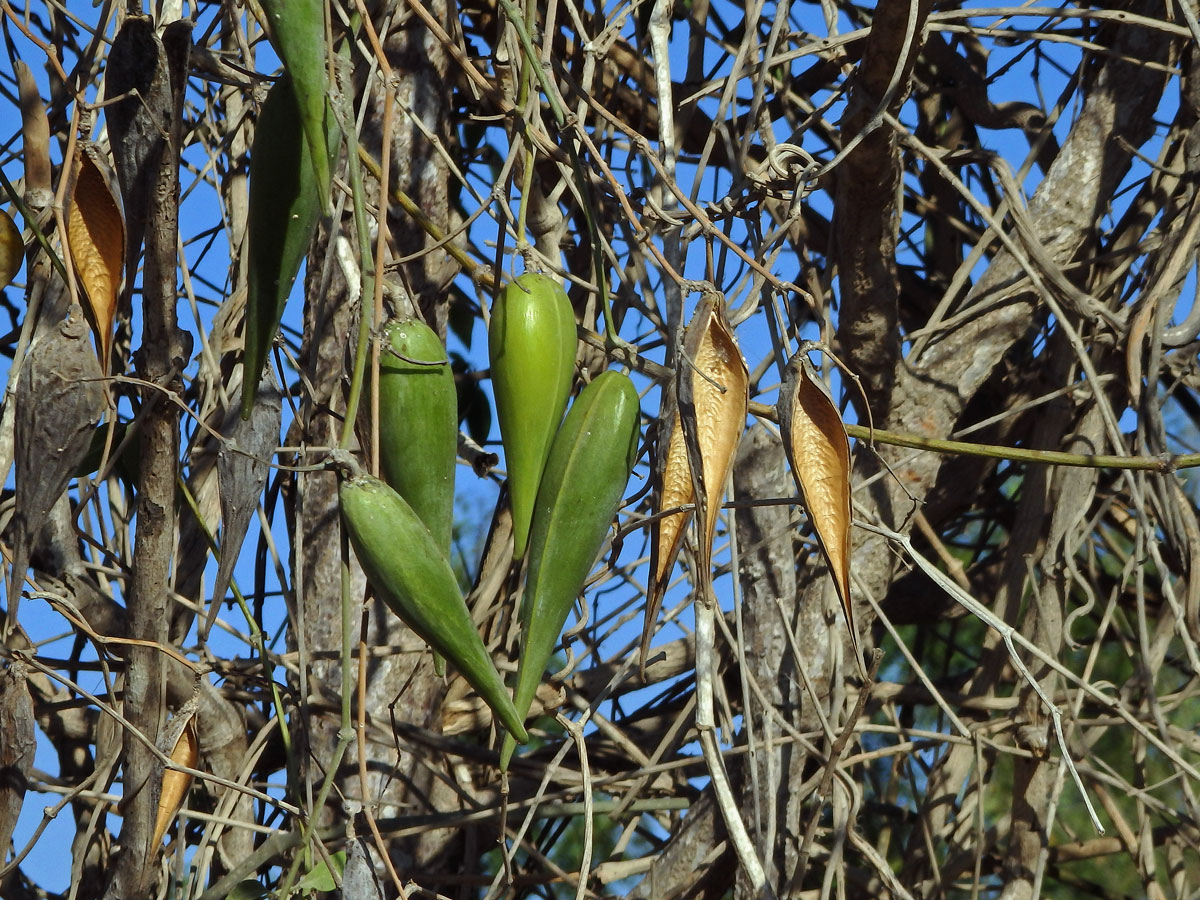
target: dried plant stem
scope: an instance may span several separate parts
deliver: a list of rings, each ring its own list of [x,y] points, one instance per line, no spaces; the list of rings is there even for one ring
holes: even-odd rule
[[[1077,454],[1059,451],[1032,449],[925,437],[872,428],[855,424],[845,424],[847,435],[861,440],[945,454],[963,455],[1055,466],[1133,470],[1147,470],[1166,474],[1200,466],[1200,453],[1139,456],[1122,456],[1098,454]],[[774,422],[778,421],[774,408],[752,401],[749,406],[749,414]]]
[[[355,686],[353,646],[354,617],[360,606],[352,600],[353,577],[350,570],[349,541],[344,529],[342,533],[341,602],[341,633],[342,645],[340,658],[341,666],[341,726],[325,778],[311,808],[313,815],[304,818],[300,844],[306,847],[313,838],[319,812],[323,809],[339,773],[343,757],[356,737],[352,713],[352,700]],[[304,854],[296,854],[280,888],[281,896],[287,896],[305,858]]]
[[[56,682],[78,694],[120,726],[122,730],[142,745],[153,758],[164,767],[191,775],[195,778],[234,790],[273,806],[292,815],[300,815],[300,810],[292,804],[238,782],[176,763],[151,740],[110,704],[83,688],[76,682],[63,676],[59,672],[23,651],[9,650],[12,656]]]
[[[739,811],[716,739],[715,720],[713,705],[715,665],[715,605],[709,597],[696,602],[696,725],[705,761],[710,774],[714,795],[740,863],[756,897],[773,898],[774,894]]]
[[[564,742],[550,762],[546,765],[543,777],[534,796],[534,802],[529,803],[528,812],[514,836],[511,846],[503,849],[504,864],[494,877],[483,899],[488,900],[500,896],[504,886],[511,878],[512,871],[511,864],[512,858],[536,816],[538,810],[536,800],[542,796],[569,749],[571,745]],[[500,809],[501,821],[505,822],[507,814],[507,805]],[[506,823],[503,835],[507,833]]]
[[[855,729],[875,681],[883,654],[882,649],[876,648],[873,653],[870,665],[866,672],[867,678],[861,687],[855,704],[841,731],[831,747],[816,794],[817,804],[813,810],[804,837],[800,852],[800,861],[793,882],[797,884],[802,883],[812,846],[826,801],[829,797],[832,784],[838,764]]]
[[[895,642],[902,655],[918,679],[950,721],[964,738],[972,738],[971,732],[953,710],[918,662],[885,613],[871,593],[860,589],[860,596],[865,596],[879,620]]]
[[[348,171],[352,192],[354,221],[360,259],[358,265],[352,265],[352,254],[339,254],[339,260],[344,268],[357,268],[362,289],[356,302],[368,293],[375,295],[374,275],[362,264],[372,257],[370,246],[365,194],[358,153],[347,153]],[[345,450],[351,444],[365,377],[370,347],[370,335],[374,325],[374,305],[369,308],[360,303],[360,313],[350,388],[347,400],[346,414],[338,446]],[[334,90],[332,109],[346,140],[357,144],[355,124],[350,98],[345,89]],[[343,68],[338,67],[337,88],[343,88]]]
[[[669,40],[673,3],[669,0],[656,0],[650,16],[648,28],[652,53],[658,105],[660,109],[674,109]],[[679,283],[670,279],[663,279],[663,297],[670,340],[677,340],[683,309],[683,299]],[[660,145],[664,166],[664,179],[674,181],[676,167],[676,142],[673,116],[662,116],[660,120]],[[683,251],[680,228],[670,228],[663,237],[663,253],[670,267],[678,273],[684,270]],[[665,217],[673,217],[679,205],[665,181],[661,206]],[[669,345],[668,354],[672,354],[676,348]]]
[[[564,141],[570,162],[582,214],[584,218],[590,246],[590,250],[608,342],[612,346],[627,347],[629,343],[620,337],[612,314],[611,301],[606,277],[602,242],[595,209],[590,194],[590,180],[573,141]],[[568,124],[568,113],[564,108],[561,96],[547,70],[542,65],[519,10],[512,0],[498,0],[516,33],[522,49],[524,60],[536,76],[558,127],[565,129]]]
[[[368,797],[367,729],[366,725],[368,698],[367,672],[369,667],[368,644],[363,633],[358,641],[356,698],[357,708],[354,725],[358,763],[360,790],[364,798]],[[380,831],[371,803],[363,803],[362,812],[374,839],[384,865],[395,887],[400,900],[408,900],[407,892],[390,856],[386,851],[387,846]],[[366,631],[366,622],[364,616],[362,632]],[[352,828],[353,818],[347,824]]]
[[[577,748],[582,779],[582,786],[584,829],[582,852],[578,876],[576,900],[583,900],[587,893],[587,885],[591,862],[594,833],[594,802],[591,775],[583,729],[589,713],[586,711],[577,723],[561,713],[556,716],[558,722],[566,731]]]
[[[916,551],[908,537],[879,526],[861,525],[900,544],[919,568],[957,602],[999,634],[1004,642],[1014,666],[1035,692],[1051,716],[1062,757],[1080,793],[1092,823],[1098,834],[1103,835],[1105,831],[1070,755],[1062,727],[1062,712],[1044,691],[1016,652],[1016,642],[1035,654],[1039,660],[1074,680],[1078,679],[1013,628],[964,591],[930,561]],[[1085,689],[1096,690],[1086,684]]]

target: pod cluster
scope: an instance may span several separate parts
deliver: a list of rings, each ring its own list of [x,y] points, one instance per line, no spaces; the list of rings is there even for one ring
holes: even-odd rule
[[[514,562],[527,561],[527,576],[520,606],[521,650],[514,695],[510,695],[480,637],[448,559],[452,533],[457,420],[455,388],[445,349],[437,335],[418,319],[394,320],[384,328],[380,355],[378,425],[382,481],[363,472],[351,458],[339,455],[341,511],[350,540],[376,594],[441,656],[453,664],[491,708],[507,732],[501,761],[506,767],[516,744],[527,740],[524,721],[568,615],[600,553],[624,493],[636,456],[640,426],[639,397],[628,375],[606,371],[584,387],[563,419],[574,374],[576,339],[574,312],[562,287],[550,277],[528,273],[508,285],[493,303],[489,333],[491,372],[513,511]]]

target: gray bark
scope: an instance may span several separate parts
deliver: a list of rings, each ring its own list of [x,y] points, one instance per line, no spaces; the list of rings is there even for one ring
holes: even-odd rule
[[[338,738],[340,719],[342,625],[340,614],[342,546],[335,475],[313,471],[296,475],[290,525],[296,550],[295,597],[289,640],[307,663],[308,684],[295,721],[302,736],[305,783],[319,784]],[[384,50],[397,80],[385,90],[377,74],[355,73],[356,91],[369,91],[371,108],[361,140],[374,159],[382,159],[383,104],[392,99],[391,184],[404,190],[443,231],[449,231],[448,174],[445,164],[416,122],[446,143],[450,134],[445,50],[401,4],[389,4],[387,12],[395,17]],[[323,230],[308,265],[302,361],[314,389],[288,439],[318,448],[338,444],[358,318],[343,280],[328,252],[328,234]],[[361,637],[368,647],[387,645],[398,648],[391,656],[370,658],[366,678],[367,736],[393,734],[389,714],[394,703],[401,721],[439,733],[445,684],[435,675],[428,647],[379,602],[372,600],[365,608],[366,618]],[[337,781],[346,795],[364,800],[376,816],[453,810],[462,803],[422,758],[421,749],[377,737],[366,745],[367,784],[360,784],[358,763],[352,754],[345,759]],[[402,266],[400,283],[386,286],[390,298],[401,292],[413,300],[433,327],[445,336],[447,301],[445,286],[457,269],[443,251],[432,252]],[[433,240],[395,206],[387,221],[391,237],[387,253],[392,259],[416,254]],[[439,831],[407,844],[393,859],[402,870],[433,865],[456,834]],[[352,568],[350,598],[354,608],[352,643],[357,651],[366,581],[356,563]],[[365,172],[367,190],[377,195],[379,184]],[[439,2],[430,9],[444,23],[446,7]],[[314,450],[306,461],[319,462],[324,453]],[[325,822],[339,810],[325,809]],[[370,310],[373,300],[366,295],[362,304]],[[348,214],[345,233],[354,233]]]

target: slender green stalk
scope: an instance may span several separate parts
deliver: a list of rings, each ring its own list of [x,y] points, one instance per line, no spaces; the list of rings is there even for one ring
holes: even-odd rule
[[[613,318],[605,270],[601,239],[591,198],[590,183],[572,140],[565,140],[564,144],[570,159],[581,201],[581,207],[586,221],[596,281],[599,289],[608,345],[615,347],[630,347],[628,343],[619,337]],[[558,127],[563,130],[568,127],[569,119],[547,74],[540,63],[527,28],[513,0],[499,0],[519,39],[526,62],[538,79]]]
[[[848,424],[844,427],[849,435],[858,439],[946,454],[968,455],[1037,464],[1076,467],[1145,470],[1169,473],[1177,470],[1200,466],[1200,453],[1176,455],[1166,454],[1158,456],[1128,456],[1076,454],[1059,451],[1031,449],[929,438]]]
[[[348,146],[348,174],[352,193],[354,221],[359,245],[359,259],[364,262],[372,257],[369,241],[369,230],[366,213],[366,204],[359,158],[357,151],[357,133],[348,100],[340,82],[333,92],[332,106]],[[360,316],[352,376],[345,418],[339,442],[340,449],[348,449],[353,438],[354,426],[363,389],[371,333],[374,326],[374,310],[372,305],[361,304]],[[361,284],[360,298],[374,295],[374,273],[364,264],[360,264]],[[349,66],[348,47],[343,49],[341,62]]]
[[[847,435],[860,440],[945,454],[965,455],[1055,466],[1141,470],[1169,473],[1179,470],[1200,467],[1200,453],[1180,454],[1165,454],[1154,456],[1126,456],[1072,453],[922,437],[853,424],[845,424]],[[778,421],[774,406],[751,401],[749,411],[751,415],[774,422]]]
[[[516,248],[519,253],[525,251],[529,245],[526,230],[529,194],[532,188],[532,180],[535,155],[532,141],[525,137],[525,164],[522,174],[522,183],[519,201],[517,221],[517,243]]]

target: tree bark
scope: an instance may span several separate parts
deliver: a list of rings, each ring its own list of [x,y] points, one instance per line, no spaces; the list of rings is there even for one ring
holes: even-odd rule
[[[163,768],[147,742],[153,744],[166,717],[164,655],[157,647],[169,646],[170,567],[174,554],[176,530],[176,478],[179,456],[179,408],[152,393],[145,397],[133,572],[127,602],[129,635],[141,643],[130,647],[125,673],[123,711],[133,730],[124,732],[122,824],[117,862],[106,896],[126,900],[144,896],[150,884],[158,848],[152,845]],[[148,162],[153,171],[146,221],[143,303],[144,325],[140,377],[151,384],[178,393],[182,387],[180,375],[189,357],[177,321],[179,167],[190,23],[172,23],[159,46],[162,63],[169,73],[173,115],[166,137]]]
[[[339,736],[342,633],[340,611],[342,547],[335,475],[321,471],[296,474],[290,525],[295,545],[296,603],[288,638],[309,664],[309,685],[296,719],[307,746],[302,751],[304,783],[319,783]],[[357,71],[355,108],[367,92],[370,109],[361,138],[362,146],[376,159],[382,161],[384,105],[392,103],[393,133],[388,153],[391,185],[406,192],[444,233],[450,231],[448,169],[426,134],[436,135],[445,148],[450,140],[445,50],[403,3],[390,3],[376,12],[376,24],[392,19],[383,49],[395,80],[383,85],[378,72]],[[328,232],[324,229],[309,258],[302,358],[314,391],[288,438],[320,449],[338,444],[352,360],[348,352],[358,328],[357,307],[349,302],[345,281],[330,257]],[[367,661],[365,701],[368,730],[363,736],[392,734],[390,711],[395,703],[402,721],[439,734],[446,683],[435,675],[428,647],[381,603],[374,600],[361,607],[368,588],[359,567],[353,564],[350,598],[356,609],[352,641],[356,650],[360,638],[358,609],[367,614],[361,636],[368,647],[392,645],[398,652]],[[452,810],[461,807],[462,799],[445,785],[420,748],[397,740],[369,740],[365,752],[367,784],[360,784],[359,763],[351,749],[336,780],[347,796],[361,799],[376,816]],[[410,299],[444,338],[448,305],[446,286],[458,267],[442,250],[416,257],[384,279],[387,305]],[[385,202],[389,260],[420,254],[432,239],[398,208]],[[456,833],[437,832],[406,843],[393,857],[400,870],[431,867]],[[363,172],[370,205],[378,204],[379,182]],[[438,1],[429,10],[444,23],[447,18],[446,6]],[[306,461],[320,461],[324,451],[314,450]],[[371,309],[373,297],[363,296],[363,309]],[[347,215],[344,233],[353,234],[353,224]]]

